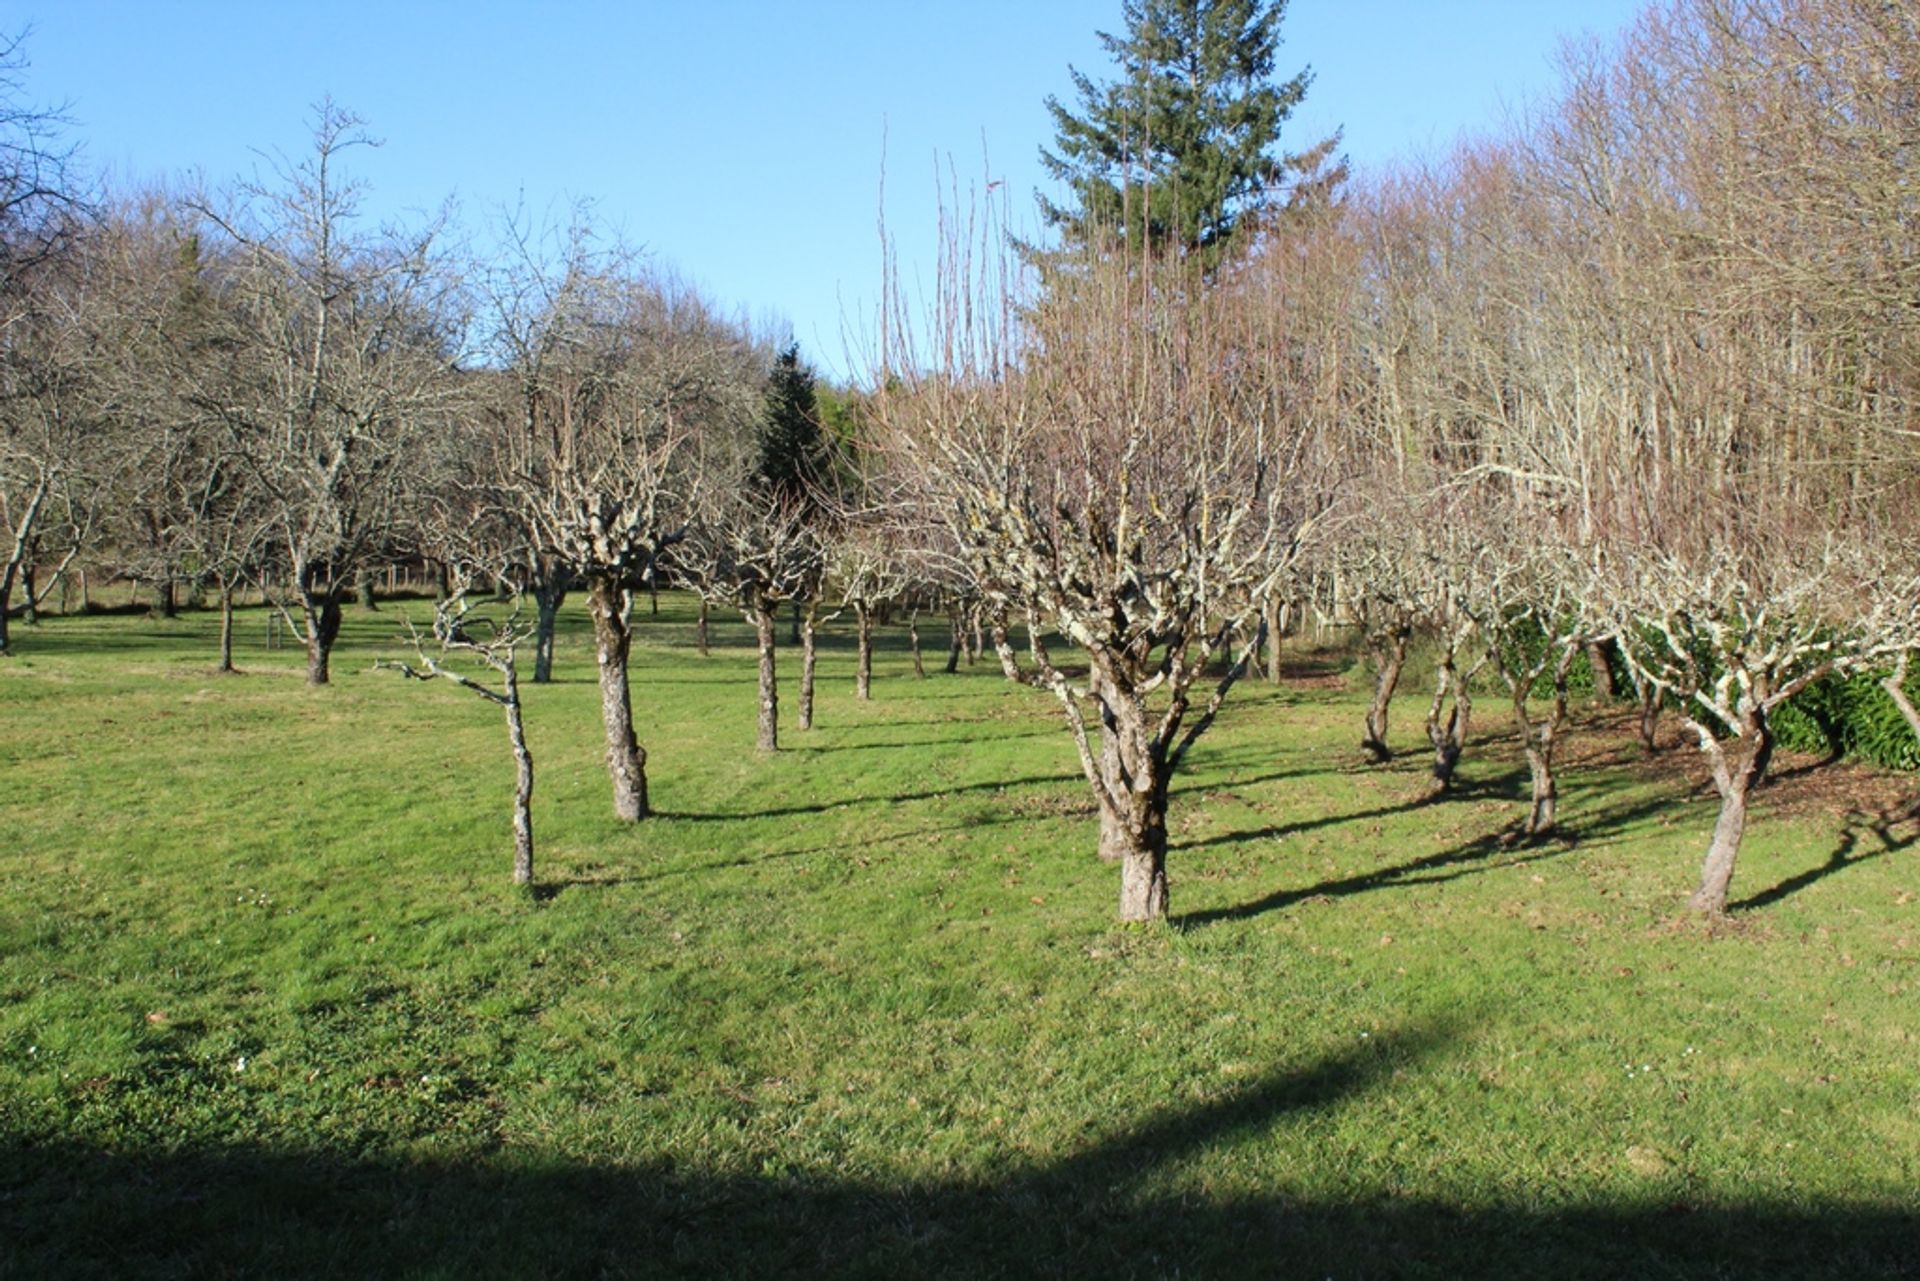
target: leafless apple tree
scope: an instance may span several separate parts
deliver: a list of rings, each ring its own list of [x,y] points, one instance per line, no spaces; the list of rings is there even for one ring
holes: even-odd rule
[[[629,253],[599,250],[585,231],[574,231],[551,254],[538,244],[524,249],[489,286],[496,352],[514,389],[492,425],[486,478],[543,574],[572,573],[585,585],[591,615],[615,815],[630,822],[648,815],[647,755],[635,732],[629,671],[633,593],[645,585],[668,549],[684,539],[695,514],[705,441],[737,437],[739,422],[757,409],[760,356],[746,335],[690,289],[635,262]]]
[[[1255,276],[1203,288],[1180,265],[1092,257],[1050,280],[1044,295],[1024,294],[995,249],[956,244],[923,350],[897,324],[881,408],[893,459],[946,517],[956,545],[995,604],[1031,621],[1026,658],[1014,654],[1003,627],[995,630],[1003,662],[1023,679],[1056,695],[1101,815],[1101,853],[1121,863],[1120,919],[1145,922],[1167,913],[1167,805],[1172,777],[1246,669],[1251,647],[1221,676],[1206,673],[1233,635],[1259,617],[1264,595],[1295,557],[1302,536],[1327,503],[1311,415],[1290,412],[1276,365],[1285,350]],[[1050,635],[1075,652],[1056,657]]]

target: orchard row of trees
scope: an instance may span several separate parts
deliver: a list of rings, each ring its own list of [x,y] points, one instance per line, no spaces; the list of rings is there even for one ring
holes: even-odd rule
[[[1357,623],[1377,658],[1364,744],[1385,757],[1390,702],[1416,636],[1439,653],[1426,725],[1438,788],[1451,784],[1479,686],[1498,682],[1534,780],[1523,833],[1538,838],[1556,824],[1556,755],[1578,666],[1634,684],[1647,734],[1670,707],[1708,760],[1722,802],[1693,906],[1723,912],[1753,790],[1767,773],[1779,707],[1821,677],[1892,666],[1918,640],[1920,431],[1920,14],[1882,0],[1673,0],[1651,8],[1617,46],[1571,49],[1559,99],[1510,136],[1465,147],[1443,163],[1241,219],[1229,252],[1218,235],[1156,238],[1151,155],[1133,193],[1104,200],[1109,223],[1078,229],[1081,251],[1021,267],[994,253],[995,230],[954,238],[942,299],[929,316],[899,315],[879,415],[906,493],[938,496],[949,537],[994,607],[1033,620],[1029,654],[1001,647],[1009,673],[1055,692],[1103,816],[1103,850],[1123,863],[1122,917],[1164,913],[1168,781],[1286,602],[1306,600]],[[1044,634],[1072,643],[1073,666],[1047,652]]]
[[[811,720],[812,639],[823,615],[852,615],[866,696],[874,620],[890,607],[943,609],[956,653],[974,619],[1010,677],[1056,698],[1100,812],[1100,853],[1120,865],[1124,920],[1168,911],[1167,810],[1174,774],[1285,620],[1312,608],[1355,624],[1377,661],[1364,745],[1388,756],[1391,701],[1417,637],[1439,655],[1426,726],[1437,788],[1451,785],[1478,692],[1497,680],[1534,781],[1523,833],[1543,837],[1557,822],[1556,754],[1577,669],[1633,686],[1647,731],[1670,708],[1708,758],[1723,803],[1694,904],[1723,911],[1752,791],[1767,772],[1779,706],[1825,675],[1893,666],[1915,643],[1920,267],[1914,182],[1920,19],[1885,0],[1669,0],[1614,47],[1572,51],[1559,100],[1509,137],[1464,148],[1444,164],[1348,186],[1327,145],[1262,161],[1306,78],[1269,88],[1280,4],[1142,0],[1129,6],[1116,86],[1081,79],[1084,119],[1052,103],[1080,207],[1045,253],[1008,239],[995,205],[954,232],[933,307],[889,306],[871,381],[828,432],[802,364],[658,270],[573,226],[552,234],[514,222],[488,256],[454,253],[446,225],[367,232],[342,166],[364,139],[350,115],[323,106],[310,157],[227,193],[75,201],[21,170],[9,182],[0,440],[0,624],[77,554],[157,584],[260,589],[306,641],[310,681],[324,684],[343,607],[372,566],[421,558],[526,600],[533,622],[492,624],[454,589],[411,672],[431,678],[463,650],[501,678],[466,682],[508,708],[526,806],[532,767],[519,726],[515,645],[533,640],[536,682],[550,672],[554,614],[572,591],[590,605],[615,812],[636,821],[649,810],[627,667],[635,597],[669,577],[743,613],[760,637],[760,745],[777,747],[776,615],[793,607],[803,640],[802,725]],[[1170,139],[1184,92],[1227,122]],[[7,166],[48,154],[18,116]]]

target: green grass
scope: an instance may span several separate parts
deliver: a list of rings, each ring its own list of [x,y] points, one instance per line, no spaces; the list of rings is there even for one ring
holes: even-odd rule
[[[1711,931],[1681,911],[1714,813],[1673,759],[1649,770],[1619,734],[1580,731],[1590,762],[1565,778],[1565,839],[1529,849],[1498,841],[1520,809],[1525,777],[1490,699],[1457,798],[1427,806],[1412,698],[1395,709],[1405,758],[1370,768],[1358,748],[1361,689],[1242,687],[1173,801],[1173,923],[1140,931],[1114,927],[1118,872],[1093,860],[1093,818],[1056,710],[987,665],[915,681],[899,635],[889,635],[869,705],[853,700],[851,646],[836,632],[822,663],[818,730],[793,730],[794,685],[783,685],[783,753],[757,756],[749,633],[730,619],[711,658],[693,654],[691,607],[670,596],[658,620],[641,610],[633,694],[660,818],[625,827],[611,819],[584,623],[570,612],[554,686],[528,688],[540,893],[510,887],[510,761],[496,708],[369,667],[395,655],[399,605],[350,616],[329,689],[304,688],[299,651],[261,652],[262,615],[243,619],[240,678],[211,675],[213,618],[56,618],[17,632],[18,657],[0,663],[0,816],[9,870],[0,911],[0,1276],[1223,1276],[1900,1277],[1920,1271],[1920,875],[1911,856],[1817,805],[1761,805],[1737,876],[1733,925]]]

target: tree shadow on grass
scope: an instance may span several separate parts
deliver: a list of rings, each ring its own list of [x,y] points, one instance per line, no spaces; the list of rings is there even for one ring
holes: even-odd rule
[[[782,746],[781,751],[809,754],[831,754],[840,752],[929,747],[962,747],[986,741],[1000,742],[1004,740],[1065,737],[1052,727],[1017,727],[1003,721],[948,722],[956,728],[970,728],[981,732],[956,734],[948,738],[929,738],[858,743],[812,744],[805,743]]]
[[[553,877],[535,886],[532,894],[541,902],[553,900],[566,890],[655,883],[692,875],[699,875],[802,858],[840,854],[897,844],[906,845],[938,836],[977,832],[1016,820],[1015,817],[988,819],[975,818],[960,822],[890,833],[854,841],[840,841],[788,850],[762,850],[730,858],[638,871],[607,868],[604,874],[585,872],[576,875]]]
[[[1196,849],[1282,838],[1345,824],[1409,813],[1442,805],[1485,798],[1508,798],[1521,796],[1519,785],[1525,778],[1524,770],[1477,781],[1457,779],[1449,790],[1431,790],[1414,797],[1363,810],[1321,815],[1224,834],[1175,846],[1180,849]],[[1228,789],[1291,778],[1351,772],[1326,768],[1282,771],[1251,779],[1236,779],[1225,785]],[[1184,790],[1205,792],[1219,790],[1219,786],[1207,783]]]
[[[1009,1144],[1004,1174],[906,1181],[844,1171],[819,1154],[766,1153],[755,1168],[703,1169],[697,1151],[655,1160],[584,1163],[507,1149],[451,1161],[251,1146],[143,1150],[89,1145],[64,1138],[0,1141],[0,1272],[15,1276],[532,1277],[996,1277],[1497,1276],[1726,1278],[1829,1277],[1860,1281],[1912,1276],[1920,1265],[1920,1212],[1878,1204],[1696,1203],[1683,1181],[1652,1181],[1640,1200],[1597,1201],[1557,1187],[1490,1187],[1469,1206],[1414,1191],[1398,1195],[1357,1171],[1348,1191],[1297,1191],[1313,1180],[1220,1194],[1181,1176],[1181,1165],[1256,1149],[1275,1128],[1348,1126],[1390,1093],[1455,1035],[1441,1025],[1385,1034],[1298,1068],[1277,1071],[1220,1100],[1167,1108],[1054,1161],[1022,1162]]]
[[[1774,885],[1729,905],[1729,911],[1751,911],[1771,906],[1816,883],[1850,867],[1909,848],[1920,838],[1920,827],[1903,836],[1894,835],[1893,826],[1915,820],[1915,814],[1867,814],[1855,809],[1849,816],[1838,843],[1823,864],[1786,878]],[[1870,833],[1879,841],[1879,848],[1860,853],[1858,848],[1863,832]]]
[[[1225,920],[1248,919],[1310,900],[1339,898],[1377,890],[1442,883],[1502,868],[1525,865],[1560,856],[1577,845],[1602,838],[1666,808],[1666,798],[1650,797],[1584,815],[1578,824],[1563,824],[1545,837],[1528,842],[1512,826],[1466,841],[1452,848],[1393,865],[1296,888],[1279,890],[1245,904],[1190,912],[1174,919],[1182,929],[1205,926]],[[1196,844],[1218,844],[1332,825],[1417,808],[1425,801],[1238,834]]]
[[[655,810],[655,817],[668,820],[691,822],[724,822],[818,814],[838,809],[869,805],[889,805],[941,799],[963,794],[1082,781],[1082,775],[1077,772],[1004,779],[995,779],[878,796],[840,797],[734,813]]]

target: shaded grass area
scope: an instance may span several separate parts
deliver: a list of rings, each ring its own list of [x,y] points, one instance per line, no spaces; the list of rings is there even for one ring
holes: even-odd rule
[[[851,651],[838,636],[823,660],[819,729],[757,757],[748,631],[728,624],[710,660],[691,653],[692,606],[670,595],[658,620],[640,611],[635,700],[662,818],[625,828],[610,818],[585,627],[569,613],[556,686],[529,688],[541,894],[510,889],[505,733],[480,701],[367,670],[394,642],[400,609],[351,614],[331,689],[305,690],[298,650],[263,652],[249,614],[238,679],[211,676],[212,619],[57,619],[19,632],[20,657],[0,665],[0,808],[11,868],[0,936],[0,1275],[704,1275],[1905,1276],[1920,1268],[1917,876],[1905,826],[1809,804],[1760,808],[1735,891],[1749,906],[1713,931],[1680,913],[1714,813],[1673,759],[1644,768],[1630,748],[1587,730],[1586,765],[1565,778],[1563,840],[1508,845],[1526,779],[1492,715],[1469,753],[1460,797],[1430,802],[1419,753],[1370,769],[1357,746],[1362,697],[1329,681],[1239,690],[1173,801],[1174,923],[1146,932],[1112,928],[1117,873],[1092,859],[1092,817],[1057,711],[983,666],[917,682],[899,645],[884,649],[871,705],[851,699]]]

